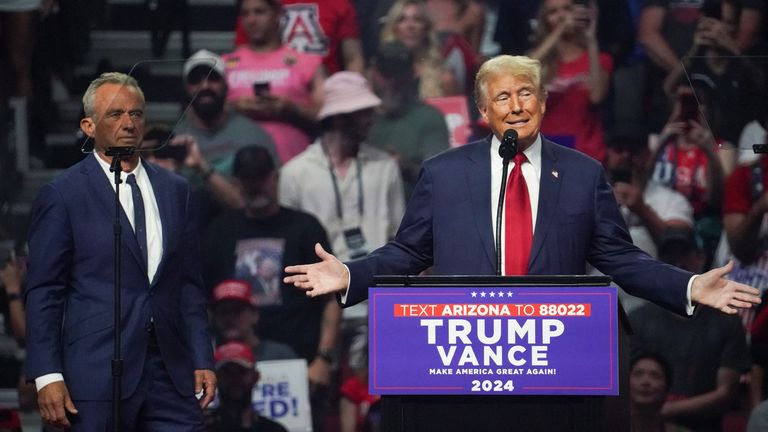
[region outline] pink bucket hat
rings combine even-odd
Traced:
[[[379,106],[382,102],[372,91],[367,80],[359,73],[347,71],[342,71],[334,74],[327,79],[324,84],[324,101],[318,115],[319,121],[328,117],[340,114],[345,114]]]

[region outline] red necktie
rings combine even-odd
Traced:
[[[533,233],[530,200],[527,185],[522,172],[522,164],[528,161],[524,153],[517,153],[514,158],[515,165],[509,176],[505,194],[505,275],[528,275],[528,265]]]

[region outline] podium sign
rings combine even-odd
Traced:
[[[369,393],[383,395],[619,395],[616,288],[608,286],[548,287],[484,287],[443,287],[369,288]]]

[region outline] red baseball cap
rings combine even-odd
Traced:
[[[217,369],[227,363],[236,363],[248,369],[253,369],[256,363],[256,359],[250,347],[242,342],[232,341],[219,346],[216,350],[214,357],[215,357],[215,366]]]
[[[216,304],[222,301],[228,300],[246,303],[254,307],[258,306],[254,297],[253,297],[251,285],[247,282],[242,280],[229,279],[221,282],[214,288],[213,295],[213,303]]]

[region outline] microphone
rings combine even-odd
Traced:
[[[499,149],[499,154],[504,160],[508,162],[517,153],[518,149],[518,142],[517,144],[518,135],[517,131],[513,129],[509,129],[504,132]]]
[[[503,167],[497,211],[496,226],[496,257],[497,264],[496,275],[502,275],[502,263],[501,230],[503,219],[503,213],[505,193],[508,171],[509,160],[518,152],[518,134],[516,130],[512,129],[508,129],[504,133],[500,143],[499,154],[503,161],[502,165]]]

